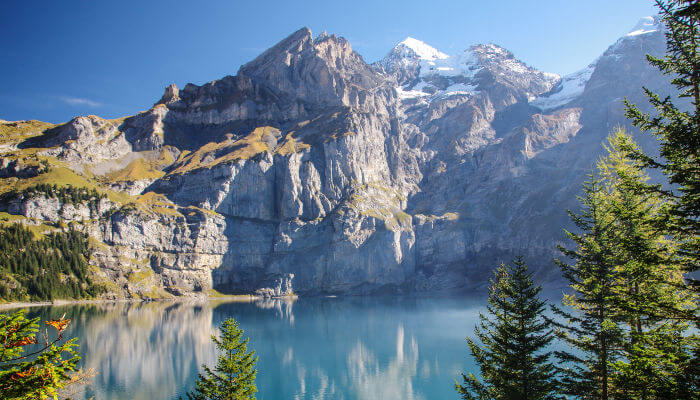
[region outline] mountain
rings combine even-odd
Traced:
[[[536,70],[517,59],[510,51],[493,44],[476,44],[459,54],[448,55],[416,39],[406,38],[375,64],[367,64],[344,38],[323,34],[314,38],[310,30],[302,28],[239,69],[238,73],[203,85],[168,86],[159,101],[149,110],[113,121],[87,115],[56,126],[36,121],[1,122],[0,130],[1,223],[23,222],[39,233],[72,224],[90,234],[95,274],[110,285],[113,297],[160,297],[218,292],[276,295],[292,292],[310,294],[346,294],[454,290],[484,285],[492,267],[522,253],[543,281],[556,281],[558,273],[551,261],[564,227],[571,226],[565,210],[577,208],[576,197],[609,132],[619,125],[634,131],[623,116],[623,98],[644,106],[643,85],[665,95],[673,92],[668,82],[645,61],[645,53],[659,55],[665,52],[663,30],[656,18],[647,18],[583,70],[564,77]],[[58,199],[36,185],[43,182],[97,189],[101,197],[91,203]],[[639,137],[645,149],[654,150],[654,144],[646,137]]]

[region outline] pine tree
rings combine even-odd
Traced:
[[[255,367],[257,360],[253,351],[247,352],[248,339],[243,339],[243,331],[232,317],[223,322],[221,330],[221,337],[212,336],[212,340],[221,353],[218,357],[217,364],[213,371],[207,366],[203,365],[204,373],[199,375],[194,392],[186,394],[189,400],[238,400],[255,399],[256,387],[255,382],[257,371]]]
[[[678,261],[677,245],[657,221],[665,213],[666,204],[659,194],[649,189],[641,161],[631,158],[629,150],[636,151],[638,146],[621,130],[609,136],[607,148],[608,154],[598,162],[595,178],[584,187],[584,212],[580,215],[572,215],[582,234],[567,233],[577,246],[576,250],[562,250],[577,263],[571,265],[559,262],[574,291],[564,301],[578,312],[574,315],[555,309],[558,314],[569,320],[569,325],[558,321],[558,333],[579,353],[561,352],[557,354],[564,363],[566,394],[587,398],[604,399],[672,399],[697,398],[697,376],[692,377],[692,350],[695,338],[689,334],[687,320],[695,310],[694,294],[689,289]]]
[[[559,246],[559,251],[575,262],[571,264],[555,259],[569,283],[572,293],[564,296],[563,304],[576,310],[575,315],[552,305],[552,309],[560,318],[551,321],[557,328],[554,333],[575,351],[560,351],[554,352],[561,363],[560,369],[563,394],[589,399],[609,400],[610,396],[611,373],[610,364],[619,359],[619,348],[622,341],[622,335],[615,306],[615,286],[620,277],[614,266],[615,253],[612,238],[612,227],[613,219],[605,197],[601,182],[592,175],[590,180],[583,184],[583,196],[578,197],[584,207],[580,214],[569,212],[572,220],[581,233],[565,232],[568,237],[576,245],[576,249],[569,249]]]
[[[490,318],[480,314],[480,324],[475,330],[476,335],[483,345],[483,348],[470,338],[467,339],[471,353],[480,367],[482,382],[473,374],[463,375],[463,384],[456,383],[456,389],[463,399],[494,400],[509,399],[516,400],[553,399],[556,387],[554,366],[548,361],[552,353],[544,351],[553,338],[552,333],[543,317],[546,302],[538,298],[542,287],[533,285],[532,277],[522,259],[518,256],[510,267],[503,265],[496,270],[489,289],[488,304],[487,308]]]
[[[669,239],[667,230],[656,222],[665,212],[666,204],[658,193],[648,190],[647,177],[640,162],[632,158],[626,149],[638,150],[636,143],[621,130],[610,136],[607,147],[608,155],[598,163],[598,171],[605,183],[608,201],[614,219],[613,240],[616,245],[616,266],[620,279],[614,289],[617,299],[615,303],[624,332],[622,347],[623,358],[617,361],[613,367],[615,372],[616,399],[683,399],[693,392],[692,383],[682,376],[691,359],[690,349],[693,340],[688,332],[688,320],[696,308],[693,293],[687,286],[677,253],[677,243]],[[686,318],[676,318],[687,314]]]
[[[678,252],[684,257],[680,260],[688,271],[698,271],[700,267],[700,116],[698,112],[700,105],[700,58],[698,54],[700,19],[700,5],[695,0],[675,0],[667,1],[657,0],[656,3],[667,29],[666,35],[667,53],[663,58],[647,56],[649,62],[661,70],[664,74],[672,76],[671,83],[679,89],[679,104],[674,104],[670,96],[663,98],[649,90],[644,88],[650,103],[656,110],[658,116],[652,116],[644,113],[634,105],[626,101],[626,114],[635,126],[656,136],[660,143],[660,154],[663,159],[659,160],[646,155],[637,149],[634,153],[637,159],[642,160],[647,167],[660,169],[677,190],[666,190],[656,187],[672,203],[667,218],[661,222],[670,229],[682,245]],[[700,286],[695,282],[696,290],[700,290]]]

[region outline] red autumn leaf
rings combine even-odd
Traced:
[[[7,348],[11,348],[15,347],[24,346],[37,343],[37,341],[36,337],[30,336],[21,339],[17,341],[10,343],[7,347]]]
[[[12,380],[16,380],[29,377],[30,376],[34,373],[34,367],[31,367],[29,370],[25,371],[18,372],[12,375],[11,378]]]
[[[59,334],[63,332],[64,331],[71,320],[72,319],[63,319],[63,317],[61,317],[61,319],[56,320],[52,320],[46,321],[46,324],[52,326],[57,330]]]

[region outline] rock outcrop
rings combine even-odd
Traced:
[[[601,142],[616,125],[625,125],[622,98],[644,105],[642,84],[670,95],[671,87],[644,59],[644,53],[663,54],[664,41],[661,27],[653,24],[642,33],[623,37],[584,71],[564,78],[530,68],[505,49],[492,44],[470,46],[465,52],[451,57],[412,38],[400,43],[384,60],[368,65],[345,39],[324,34],[316,38],[304,27],[229,76],[203,85],[169,86],[154,108],[120,121],[81,116],[18,145],[65,164],[73,171],[115,193],[116,210],[84,225],[103,246],[96,250],[92,261],[120,281],[127,293],[145,291],[129,279],[129,267],[153,272],[148,281],[176,296],[213,289],[226,293],[255,293],[270,297],[299,293],[365,293],[445,290],[484,285],[492,267],[522,253],[545,281],[558,275],[550,262],[567,221],[566,208],[575,208],[580,184],[602,150]],[[35,203],[12,207],[12,213],[49,221],[68,214],[76,222],[83,213],[66,211],[65,205]]]

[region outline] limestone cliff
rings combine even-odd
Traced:
[[[614,126],[627,124],[622,114],[624,97],[643,105],[642,84],[666,94],[672,90],[644,59],[644,53],[663,54],[664,41],[660,26],[651,20],[652,30],[620,39],[586,69],[564,78],[529,67],[508,51],[494,44],[474,45],[451,57],[413,39],[402,42],[382,61],[368,65],[345,39],[324,34],[315,38],[307,28],[301,29],[239,69],[238,73],[203,85],[169,86],[152,109],[116,121],[94,116],[78,117],[55,128],[23,122],[2,137],[0,171],[8,219],[55,229],[57,223],[69,221],[90,233],[96,243],[91,261],[119,295],[155,297],[209,292],[212,288],[225,293],[364,293],[448,290],[483,285],[492,267],[520,252],[546,281],[557,276],[551,261],[568,220],[565,209],[575,207],[581,182],[602,150],[601,143]],[[105,196],[99,208],[91,211],[83,205],[67,205],[40,194],[21,196],[21,190],[40,182],[98,188]]]

